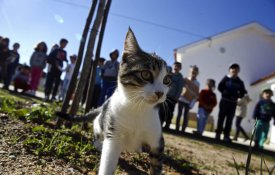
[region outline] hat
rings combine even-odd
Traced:
[[[115,49],[111,51],[109,55],[111,57],[112,54],[116,54],[115,53],[119,56],[119,52],[118,49]]]

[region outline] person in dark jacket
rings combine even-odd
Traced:
[[[8,62],[10,55],[11,57],[11,52],[9,48],[9,42],[10,42],[9,38],[2,38],[0,44],[0,68],[1,80],[4,84],[7,80],[8,76],[7,77]],[[8,89],[4,86],[3,87],[4,89]]]
[[[184,83],[183,77],[181,73],[180,74],[181,67],[182,67],[180,62],[175,62],[174,65],[174,71],[172,74],[172,81],[169,90],[167,94],[167,98],[165,102],[160,106],[159,113],[161,123],[163,126],[164,120],[166,123],[165,128],[168,129],[169,129],[173,115],[174,109],[182,90]]]
[[[229,74],[224,77],[221,81],[218,86],[218,90],[220,91],[222,97],[220,101],[219,108],[218,120],[216,132],[216,139],[220,141],[220,136],[222,132],[223,130],[224,132],[224,141],[229,142],[231,142],[230,136],[231,126],[232,128],[232,123],[235,113],[238,98],[242,98],[247,92],[244,85],[243,81],[238,77],[238,75],[240,71],[240,67],[238,64],[234,63],[229,68]],[[224,120],[225,122],[225,128],[224,125]]]
[[[47,74],[45,86],[45,99],[48,100],[49,100],[51,93],[52,95],[51,99],[56,101],[56,97],[60,82],[61,79],[60,79],[62,72],[63,62],[68,62],[67,57],[67,53],[64,49],[68,43],[68,40],[64,39],[61,39],[60,42],[60,47],[52,51],[48,57],[47,62],[52,66]],[[53,91],[52,92],[53,85],[54,87]]]
[[[18,43],[14,43],[13,46],[13,50],[10,51],[10,56],[7,58],[6,63],[7,68],[6,73],[6,77],[4,79],[4,87],[2,88],[9,90],[9,87],[10,85],[16,69],[19,64],[20,54],[19,55],[18,51],[20,47],[20,44]]]
[[[266,141],[270,126],[270,122],[273,117],[274,126],[275,124],[275,104],[271,99],[271,98],[273,95],[273,91],[270,89],[266,89],[262,91],[262,98],[256,105],[254,111],[253,117],[256,121],[255,132],[255,143],[254,147],[257,149],[263,149],[263,146],[265,142]]]

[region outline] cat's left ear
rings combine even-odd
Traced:
[[[124,44],[124,48],[122,57],[122,61],[124,62],[128,62],[127,58],[128,60],[130,58],[129,55],[135,55],[141,50],[134,34],[130,27],[129,28],[129,29],[126,35],[125,41]]]

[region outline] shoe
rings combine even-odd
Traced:
[[[245,141],[250,140],[250,138],[245,138],[243,142],[247,142]]]
[[[231,143],[233,141],[229,138],[227,137],[226,136],[223,140],[228,143]]]
[[[236,138],[234,138],[231,140],[238,141],[238,139]]]
[[[215,139],[216,140],[220,140],[218,141],[222,140],[220,138],[220,134],[216,134]]]
[[[202,134],[197,131],[196,132],[194,129],[193,134],[197,136],[202,136]]]

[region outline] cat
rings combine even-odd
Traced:
[[[155,54],[150,54],[145,52],[140,48],[135,36],[129,27],[124,44],[124,48],[118,76],[118,81],[117,88],[114,93],[101,107],[91,111],[82,116],[71,116],[60,112],[56,113],[61,117],[76,121],[84,121],[93,120],[94,134],[96,140],[95,145],[100,149],[99,143],[103,143],[98,175],[109,175],[115,172],[119,157],[122,151],[137,152],[145,151],[149,153],[150,163],[150,175],[157,175],[162,173],[162,166],[164,155],[164,140],[162,134],[162,130],[158,113],[158,106],[165,101],[171,80],[171,76],[168,71],[166,62]]]

